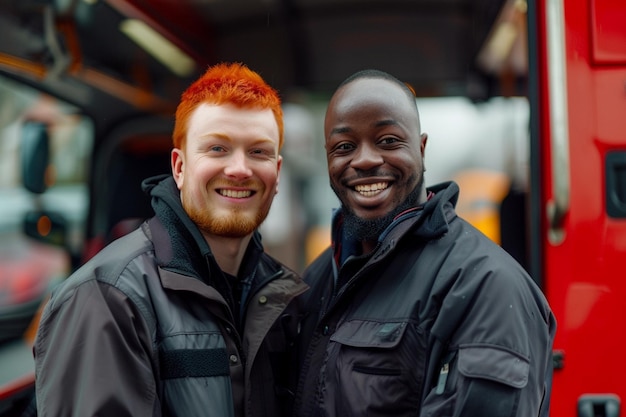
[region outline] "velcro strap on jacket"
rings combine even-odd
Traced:
[[[189,349],[161,351],[160,356],[161,379],[169,379],[191,377],[207,377],[226,376],[230,375],[228,356],[225,349],[215,348],[217,349]]]

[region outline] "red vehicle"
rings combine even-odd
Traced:
[[[621,399],[626,397],[626,362],[616,358],[626,341],[626,289],[624,261],[626,255],[626,8],[625,0],[370,0],[197,2],[192,0],[0,1],[0,203],[0,325],[28,337],[0,333],[0,417],[33,415],[34,365],[29,347],[37,321],[36,308],[60,274],[67,275],[130,224],[151,214],[149,205],[137,189],[142,178],[169,170],[169,137],[174,109],[181,91],[208,65],[222,60],[240,60],[257,70],[283,93],[286,105],[305,110],[314,123],[287,139],[281,184],[291,204],[278,223],[291,225],[280,241],[271,240],[280,233],[264,234],[271,252],[299,271],[327,240],[328,207],[335,204],[328,187],[320,132],[325,104],[334,87],[349,73],[367,66],[384,69],[412,84],[420,98],[461,97],[472,110],[500,99],[494,107],[522,98],[530,116],[521,133],[528,142],[527,177],[522,188],[513,188],[505,198],[507,179],[478,172],[479,184],[463,186],[462,193],[482,198],[475,221],[523,264],[543,289],[557,317],[551,404],[551,417],[616,417],[622,415]],[[445,135],[426,127],[430,137],[426,158],[428,174],[434,174],[438,164],[427,164]],[[20,158],[15,144],[27,142],[21,133],[38,121],[33,148]],[[32,166],[6,188],[8,166],[15,161]],[[37,165],[35,151],[50,145],[50,157]],[[447,125],[456,124],[458,113],[441,108]],[[450,135],[468,141],[472,128]],[[48,166],[57,168],[56,181],[49,181]],[[159,56],[159,52],[176,49],[176,58]],[[495,152],[484,152],[483,159],[493,163]],[[444,151],[458,155],[460,147],[451,146]],[[40,226],[43,218],[51,220],[48,230]],[[427,127],[433,117],[422,116]]]
[[[555,366],[551,412],[551,416],[620,416],[620,400],[626,397],[626,384],[623,377],[626,366],[619,353],[626,342],[626,302],[625,260],[626,256],[626,130],[624,126],[626,111],[626,3],[620,0],[539,0],[529,3],[530,76],[533,81],[529,89],[532,116],[532,194],[531,214],[534,222],[531,254],[534,276],[539,277],[558,321],[558,328],[555,343]]]

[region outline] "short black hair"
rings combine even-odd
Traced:
[[[340,84],[337,89],[338,89],[356,80],[361,79],[382,79],[390,81],[400,86],[414,104],[416,97],[415,92],[413,88],[408,84],[400,80],[396,77],[384,71],[376,69],[365,69],[356,72],[351,75],[342,82]]]

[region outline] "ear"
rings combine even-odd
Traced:
[[[173,177],[176,183],[179,190],[181,189],[183,184],[184,178],[184,154],[182,150],[178,148],[174,148],[171,152],[171,165]]]
[[[428,137],[427,133],[422,133],[420,136],[420,152],[422,156],[422,159],[425,155],[425,150],[427,142]]]
[[[277,166],[277,178],[276,183],[275,194],[277,194],[280,180],[280,172],[282,165],[283,159],[282,155],[278,155]]]

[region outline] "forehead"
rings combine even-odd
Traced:
[[[262,109],[243,107],[239,107],[229,103],[220,105],[203,103],[194,110],[187,121],[187,128],[186,137],[183,147],[192,150],[201,147],[214,140],[229,141],[234,144],[246,146],[256,146],[264,143],[273,147],[278,152],[280,148],[280,139],[278,125],[271,109]]]
[[[373,122],[372,118],[387,118],[401,121],[406,124],[416,123],[419,130],[419,121],[415,104],[404,89],[396,83],[390,80],[374,78],[361,78],[353,81],[339,88],[332,98],[327,109],[326,122],[331,124],[344,122],[353,117],[357,117],[362,120],[369,119]]]
[[[252,107],[241,107],[230,103],[224,104],[218,104],[202,103],[192,113],[188,123],[189,134],[196,134],[205,135],[222,131],[226,133],[239,134],[251,134],[256,132],[260,137],[265,137],[278,141],[278,125],[271,109],[263,109]]]

